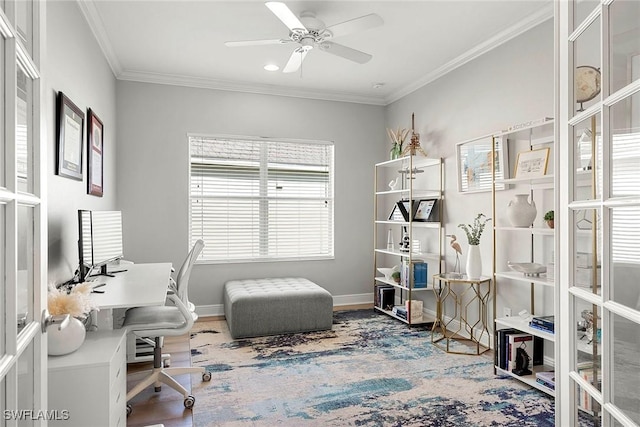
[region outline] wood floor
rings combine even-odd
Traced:
[[[165,384],[160,392],[156,393],[153,387],[149,387],[129,402],[132,407],[132,412],[127,421],[127,427],[138,427],[162,424],[166,427],[192,427],[193,423],[192,411],[184,407],[183,396]],[[165,337],[163,352],[171,354],[171,366],[191,366],[189,334],[177,337]],[[152,367],[152,363],[137,363],[128,365],[127,389],[129,390],[144,377],[143,371]],[[335,307],[333,311],[342,310],[367,309],[373,307],[370,303],[363,305],[356,305]],[[189,390],[191,389],[191,375],[182,375],[174,378]],[[203,321],[221,319],[222,317],[209,317],[198,320]],[[196,406],[198,404],[196,395]]]
[[[193,426],[192,417],[192,411],[184,407],[184,399],[182,395],[167,385],[163,385],[161,391],[156,393],[153,387],[149,387],[129,402],[132,407],[132,413],[127,419],[127,426],[134,427],[162,424],[166,427],[189,427]],[[191,366],[189,338],[189,334],[177,337],[165,337],[163,352],[171,354],[171,367]],[[144,377],[143,371],[152,367],[152,363],[128,364],[127,390],[131,388]],[[191,389],[191,374],[176,376],[175,379],[189,390]]]

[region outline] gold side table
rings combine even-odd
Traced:
[[[489,343],[488,317],[487,304],[490,296],[491,278],[487,277],[482,277],[478,279],[470,279],[463,275],[447,273],[433,275],[433,288],[436,298],[436,319],[432,328],[432,343],[439,348],[449,353],[479,355],[490,349],[481,342],[483,338]],[[453,309],[453,316],[444,315],[447,309]],[[457,349],[464,346],[464,350]]]

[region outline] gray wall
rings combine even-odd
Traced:
[[[77,240],[78,236],[77,209],[98,209],[107,210],[116,208],[116,149],[115,78],[100,48],[80,11],[76,1],[57,1],[48,3],[46,8],[47,42],[44,83],[46,88],[43,103],[47,118],[48,139],[51,143],[48,148],[47,165],[48,191],[49,283],[58,283],[70,279],[77,267],[78,261]],[[56,95],[58,91],[64,92],[85,114],[90,107],[104,124],[104,198],[87,195],[86,137],[86,116],[85,121],[85,143],[83,149],[84,181],[78,181],[55,175],[56,145],[55,140]]]
[[[388,127],[406,126],[414,111],[416,126],[421,136],[421,146],[427,149],[429,157],[441,157],[445,159],[445,230],[447,234],[456,234],[463,250],[462,262],[463,270],[468,246],[465,234],[457,225],[461,223],[471,223],[477,213],[482,212],[491,217],[491,192],[460,194],[457,187],[456,148],[457,143],[504,129],[511,125],[545,117],[553,117],[554,48],[553,41],[553,21],[549,20],[518,37],[502,45],[388,106],[386,112],[386,122]],[[512,292],[501,288],[497,315],[502,316],[502,305],[508,304],[516,315],[520,309],[528,308],[528,298],[521,298],[526,289],[522,288]],[[491,229],[486,227],[480,243],[484,276],[492,272],[492,242]],[[453,252],[446,243],[445,250],[447,267],[451,272],[455,259]],[[550,315],[553,309],[551,289],[545,297]],[[433,309],[434,304],[431,297],[425,307]],[[537,222],[541,221],[544,212],[538,212]]]
[[[335,261],[271,263],[209,264],[195,266],[191,283],[191,298],[208,311],[220,311],[222,284],[228,279],[291,275],[307,276],[329,289],[338,302],[361,302],[371,291],[372,257],[373,163],[387,159],[389,145],[384,128],[408,127],[412,111],[416,113],[416,125],[424,148],[433,156],[445,158],[446,232],[461,234],[456,224],[471,221],[474,212],[491,212],[490,193],[460,195],[456,190],[455,143],[525,121],[553,114],[553,28],[550,20],[383,109],[376,106],[118,81],[113,76],[75,1],[52,2],[47,9],[48,52],[45,82],[49,96],[45,103],[51,141],[55,141],[55,93],[61,89],[82,109],[93,108],[105,124],[105,194],[102,198],[86,195],[86,178],[81,182],[55,176],[55,145],[49,150],[49,279],[55,283],[70,278],[77,265],[77,209],[119,209],[123,211],[125,257],[137,262],[169,261],[179,267],[188,249],[188,160],[187,133],[226,134],[329,140],[336,142]],[[485,274],[491,271],[491,242],[488,235],[481,242]],[[447,264],[451,266],[454,259],[448,251]]]
[[[188,154],[187,133],[222,134],[325,140],[335,142],[336,187],[335,192],[335,260],[269,263],[203,264],[195,266],[190,281],[190,299],[205,312],[221,313],[223,283],[232,279],[292,276],[304,276],[328,289],[339,303],[371,301],[373,265],[372,260],[373,164],[381,158],[386,150],[383,107],[346,103],[119,81],[117,85],[118,139],[118,206],[123,212],[125,257],[136,262],[169,261],[179,268],[189,248],[188,233]]]

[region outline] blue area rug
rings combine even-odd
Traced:
[[[191,340],[192,364],[206,367],[214,374],[210,383],[193,380],[192,393],[197,399],[193,412],[194,426],[265,426],[269,425],[310,426],[554,426],[554,399],[513,379],[496,377],[493,373],[493,358],[490,353],[480,356],[448,354],[432,345],[430,331],[424,328],[412,328],[383,314],[368,310],[334,312],[334,325],[331,331],[294,334],[237,340],[231,338],[225,321],[198,322],[194,328]]]

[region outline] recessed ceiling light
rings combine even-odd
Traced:
[[[265,70],[270,71],[275,71],[279,70],[279,66],[278,66],[274,64],[266,64],[264,67]]]

